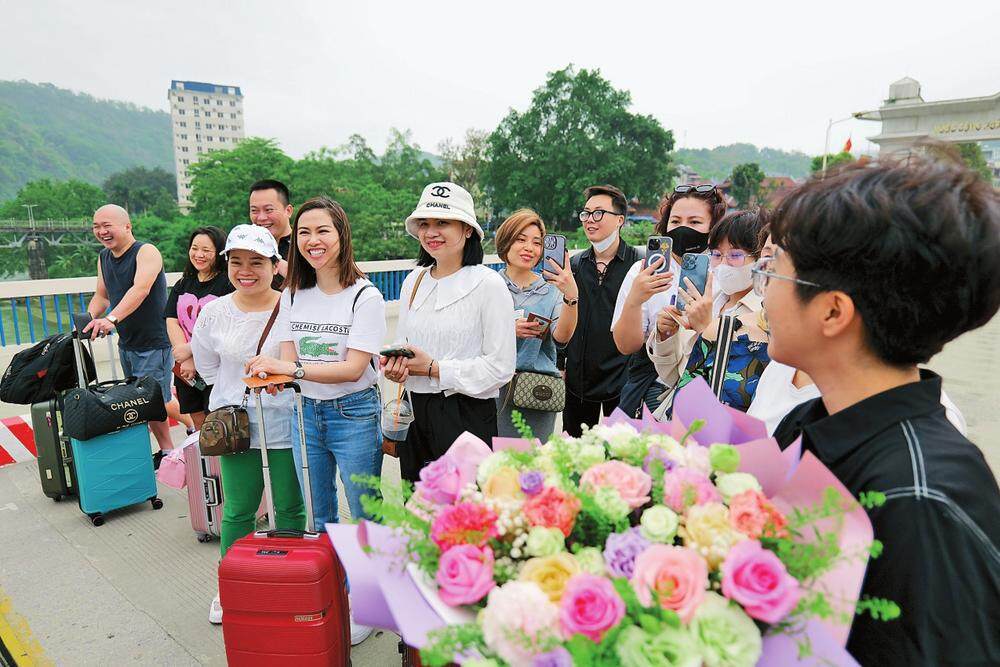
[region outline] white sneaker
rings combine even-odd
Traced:
[[[374,628],[354,622],[352,613],[350,616],[351,645],[355,646],[366,640],[373,633],[373,629]]]
[[[209,623],[218,625],[222,623],[223,617],[223,610],[221,604],[220,595],[217,594],[211,603],[209,615]]]

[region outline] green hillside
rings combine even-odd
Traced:
[[[0,81],[0,200],[12,198],[26,182],[43,178],[56,180],[77,179],[99,184],[109,175],[132,166],[162,167],[173,173],[170,119],[168,114],[117,101],[99,100],[87,94],[79,94],[47,84],[36,84],[24,81]]]
[[[701,176],[718,181],[728,178],[732,170],[736,165],[754,162],[769,176],[787,176],[798,179],[807,177],[810,172],[810,156],[800,152],[791,152],[769,148],[758,148],[752,144],[739,143],[708,149],[679,149],[673,153],[674,163],[686,165],[696,170]]]

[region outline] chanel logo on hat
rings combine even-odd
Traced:
[[[442,185],[432,186],[431,195],[437,197],[448,198],[450,195],[450,188]]]

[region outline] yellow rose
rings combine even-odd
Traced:
[[[684,521],[678,532],[685,545],[698,551],[706,560],[712,570],[717,569],[735,543],[746,537],[731,527],[728,510],[722,503],[707,503],[702,505],[694,505],[687,510]]]
[[[573,555],[566,552],[562,552],[551,556],[532,558],[524,564],[519,577],[520,581],[532,582],[539,586],[553,603],[558,603],[561,599],[567,583],[570,578],[581,571],[579,565]]]
[[[502,466],[495,471],[486,481],[482,488],[485,499],[500,499],[523,500],[524,495],[520,488],[519,475],[518,471],[512,467],[508,466]]]

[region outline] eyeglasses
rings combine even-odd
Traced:
[[[675,186],[674,192],[678,194],[684,194],[693,191],[699,194],[706,194],[714,192],[716,189],[715,185],[705,184],[700,185],[686,184]]]
[[[591,219],[595,222],[600,222],[603,218],[605,214],[615,216],[624,215],[619,213],[602,209],[598,209],[591,211],[584,209],[579,213],[578,217],[581,222],[586,222]]]
[[[710,258],[710,265],[717,266],[725,259],[728,265],[736,267],[743,266],[748,255],[744,250],[733,250],[723,253],[717,250],[713,250],[709,252]]]
[[[774,261],[773,257],[759,259],[751,269],[753,290],[756,295],[763,298],[770,281],[773,278],[790,281],[798,284],[819,288],[823,287],[817,283],[775,273],[771,269]]]

